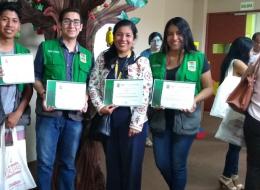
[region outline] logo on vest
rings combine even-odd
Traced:
[[[61,52],[54,50],[47,50],[48,53],[55,53],[59,54]]]
[[[196,61],[188,61],[188,70],[194,72],[196,71]]]
[[[86,54],[80,53],[80,61],[84,63],[88,62],[87,61],[87,59]]]

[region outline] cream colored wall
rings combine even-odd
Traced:
[[[166,0],[150,0],[146,6],[133,11],[128,13],[129,17],[137,17],[141,18],[141,21],[137,24],[138,32],[138,37],[135,43],[135,52],[138,54],[145,49],[149,47],[148,41],[148,37],[150,33],[155,31],[158,32],[163,33],[163,30],[165,22],[164,17],[165,19],[165,14],[163,10],[165,9],[165,4]]]
[[[164,17],[165,23],[170,19],[177,16],[182,17],[190,24],[190,25],[192,29],[193,21],[193,10],[194,0],[166,0],[165,15],[165,19]]]
[[[151,32],[156,31],[160,32],[163,36],[163,32],[165,25],[169,19],[178,16],[184,17],[188,22],[192,29],[193,23],[193,1],[195,0],[150,0],[146,6],[144,7],[128,13],[130,17],[134,16],[136,17],[140,17],[141,19],[140,23],[137,25],[139,33],[138,34],[138,38],[135,45],[135,49],[136,53],[140,53],[140,52],[148,47],[149,47],[148,42],[148,37]]]
[[[193,23],[192,29],[194,40],[194,41],[198,41],[200,43],[199,46],[199,50],[204,51],[205,47],[206,26],[207,12],[207,6],[208,0],[196,0],[196,3],[194,4],[193,11]]]

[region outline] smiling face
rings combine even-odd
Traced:
[[[173,25],[172,25],[168,28],[167,35],[167,43],[169,47],[170,51],[178,51],[183,49],[183,46],[184,40],[183,36],[179,30],[177,26]]]
[[[133,31],[132,31],[130,26],[123,26],[118,28],[114,35],[114,44],[117,50],[119,56],[122,57],[126,56],[130,54],[133,47],[134,41],[134,36]]]
[[[160,37],[159,36],[155,36],[150,42],[150,47],[152,51],[159,51],[161,47],[162,43],[162,41]]]
[[[20,29],[20,21],[18,16],[15,11],[7,10],[5,12],[4,10],[0,16],[0,38],[3,39],[14,39],[14,38],[16,34]]]
[[[67,12],[63,17],[63,18],[61,22],[61,27],[62,37],[65,39],[77,39],[77,37],[82,29],[83,26],[80,19],[80,15],[76,12]]]

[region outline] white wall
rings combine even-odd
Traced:
[[[36,154],[35,149],[36,151],[35,134],[35,117],[36,119],[35,111],[36,93],[34,90],[33,96],[30,103],[31,107],[31,125],[26,128],[26,136],[27,154],[27,158],[28,162],[35,160],[36,160]],[[31,53],[33,53],[35,58],[35,56],[37,49],[37,48],[41,41],[45,40],[44,39],[43,35],[37,35],[33,30],[32,24],[24,24],[23,26],[22,24],[21,36],[19,40],[18,41],[25,46],[30,49]]]

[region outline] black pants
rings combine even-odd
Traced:
[[[245,139],[247,150],[247,168],[246,179],[245,190],[260,190],[260,121],[257,120],[248,114],[247,113],[246,118],[244,124],[244,131]]]

